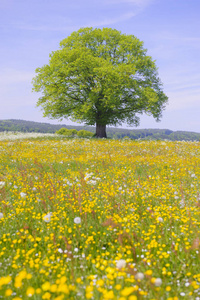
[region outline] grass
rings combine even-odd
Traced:
[[[131,141],[70,139],[40,137],[39,139],[21,139],[0,141],[0,260],[0,299],[53,299],[57,300],[70,299],[111,299],[126,300],[147,299],[156,300],[200,299],[200,208],[199,188],[200,170],[200,142]]]

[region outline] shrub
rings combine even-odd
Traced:
[[[71,137],[76,135],[77,134],[77,130],[76,129],[72,129],[63,128],[59,129],[57,132],[56,130],[56,134],[64,135],[67,136]]]
[[[80,130],[79,132],[78,130],[77,136],[80,137],[84,137],[88,138],[93,136],[94,134],[92,132],[85,130]]]

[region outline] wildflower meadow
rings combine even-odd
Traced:
[[[34,139],[25,137],[27,139],[13,139],[3,138],[0,143],[0,299],[26,300],[31,299],[63,300],[68,299],[132,300],[143,299],[159,300],[200,299],[200,142],[143,141],[91,139],[52,137],[39,137]]]

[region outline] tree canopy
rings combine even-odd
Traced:
[[[88,125],[96,125],[96,137],[106,137],[106,125],[115,125],[125,123],[137,126],[139,123],[139,115],[145,113],[152,116],[158,121],[165,106],[168,99],[162,90],[162,85],[158,75],[155,63],[150,56],[147,55],[147,50],[143,48],[143,43],[133,35],[126,35],[117,30],[108,28],[99,29],[87,28],[82,28],[65,39],[60,42],[60,49],[51,53],[49,63],[40,68],[35,69],[37,74],[33,80],[33,91],[43,92],[37,103],[44,111],[44,115],[54,119],[70,118],[71,120],[83,122]]]

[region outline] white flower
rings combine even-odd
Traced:
[[[161,222],[163,222],[163,218],[159,217],[158,216],[158,221]]]
[[[51,220],[52,213],[51,212],[49,213],[43,217],[43,220],[47,223],[49,223]]]
[[[86,173],[84,179],[86,180],[92,176],[93,175],[92,171],[91,173]]]
[[[22,198],[26,198],[27,194],[23,192],[21,192],[20,195]]]
[[[78,248],[74,248],[74,251],[77,252],[80,250]]]
[[[116,267],[119,269],[124,268],[126,265],[126,261],[123,259],[119,259],[121,260],[116,261]]]
[[[3,213],[0,213],[0,218],[1,220],[4,216]]]
[[[5,183],[6,182],[0,181],[0,189],[4,187]]]
[[[81,222],[81,218],[79,217],[75,217],[74,220],[75,225],[76,224],[80,224]]]
[[[60,248],[58,248],[58,252],[61,253],[63,253],[63,250]]]
[[[89,180],[87,183],[91,185],[96,185],[98,183],[94,180]]]
[[[154,282],[154,285],[158,287],[162,284],[162,279],[160,278],[156,278]]]
[[[138,280],[143,280],[144,278],[144,274],[140,272],[139,272],[135,275],[135,279]]]
[[[191,284],[188,282],[186,282],[185,285],[187,287]]]

